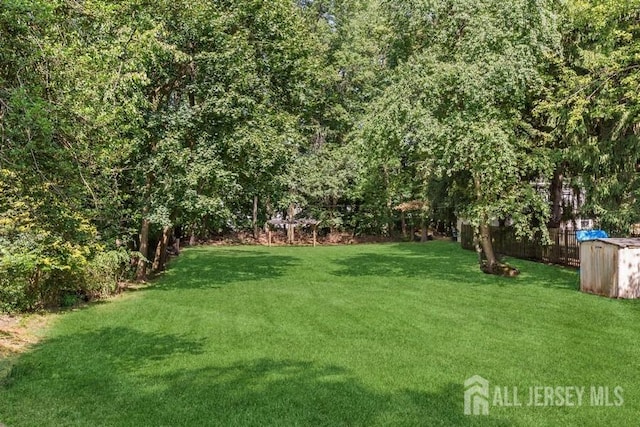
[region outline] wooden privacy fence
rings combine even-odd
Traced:
[[[576,231],[572,230],[549,229],[549,236],[551,241],[551,245],[543,245],[539,234],[531,238],[517,239],[513,227],[491,227],[491,236],[495,252],[502,255],[542,262],[575,267],[579,267],[580,263],[579,254],[579,244],[576,237]],[[474,231],[472,225],[463,225],[460,234],[463,249],[475,250],[474,241]]]

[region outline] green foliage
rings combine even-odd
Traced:
[[[85,271],[86,277],[85,276],[86,291],[97,297],[113,294],[118,290],[118,285],[124,281],[132,278],[131,264],[132,256],[139,256],[139,254],[131,253],[124,249],[113,250],[100,252],[89,262]]]
[[[459,215],[478,225],[502,218],[511,218],[521,234],[532,234],[545,220],[548,210],[542,196],[532,188],[531,181],[548,177],[551,171],[547,152],[527,117],[527,109],[534,101],[544,83],[540,73],[544,56],[558,48],[559,32],[554,20],[556,12],[554,2],[537,2],[517,1],[508,3],[493,1],[421,2],[388,3],[389,17],[395,36],[390,57],[394,73],[389,86],[371,106],[359,136],[366,147],[371,147],[372,167],[384,173],[382,180],[390,201],[397,195],[429,201],[433,205],[453,207]],[[438,191],[443,182],[449,191]]]
[[[92,221],[99,208],[110,204],[108,197],[98,197],[101,171],[96,160],[102,153],[101,141],[92,142],[83,130],[93,125],[88,114],[90,101],[85,98],[78,99],[80,106],[74,103],[75,83],[87,77],[78,62],[73,74],[69,71],[70,54],[78,40],[72,37],[77,34],[71,11],[64,8],[61,2],[9,2],[0,15],[0,33],[2,37],[0,77],[0,191],[0,266],[2,310],[11,311],[58,305],[67,293],[82,292],[84,285],[84,273],[89,261],[99,249],[97,228]]]
[[[59,205],[49,205],[45,202],[57,203],[55,199],[46,199],[37,201],[31,197],[23,195],[15,184],[18,180],[15,173],[5,170],[0,170],[0,187],[4,196],[0,205],[0,275],[3,279],[0,285],[0,290],[4,295],[2,309],[7,311],[31,309],[41,305],[56,305],[64,292],[78,289],[87,262],[95,251],[96,229],[77,213]]]
[[[548,181],[555,170],[587,193],[584,215],[596,216],[608,231],[622,231],[640,219],[638,56],[639,52],[638,0],[558,1],[435,0],[299,1],[120,1],[12,0],[0,8],[0,238],[7,308],[54,304],[66,295],[103,293],[114,288],[122,263],[100,257],[119,241],[138,251],[168,227],[195,234],[250,227],[254,200],[258,198],[258,223],[294,204],[329,228],[365,233],[393,233],[398,227],[400,213],[393,207],[413,199],[425,202],[425,210],[405,215],[407,219],[451,222],[460,215],[479,225],[498,219],[513,219],[520,235],[532,234],[548,221],[547,201],[531,184]],[[152,262],[153,247],[141,254]],[[95,279],[100,270],[108,279]]]
[[[16,257],[18,259],[9,260],[2,256],[2,261],[0,265],[0,312],[12,312],[25,310],[31,307],[35,304],[35,299],[30,294],[30,286],[34,269],[35,262],[33,258],[28,256]]]
[[[297,6],[284,0],[262,4],[251,1],[230,3],[163,1],[151,5],[137,2],[14,2],[0,14],[0,30],[3,34],[0,97],[1,138],[0,163],[4,184],[11,189],[1,207],[4,270],[12,272],[11,289],[26,289],[30,303],[14,303],[23,307],[54,304],[65,294],[101,294],[114,287],[120,266],[101,252],[113,248],[116,238],[127,243],[143,218],[151,221],[154,234],[159,227],[178,225],[195,228],[224,227],[246,217],[243,199],[251,200],[254,194],[275,199],[287,193],[287,170],[307,137],[297,127],[306,109],[317,66],[316,45]],[[94,277],[105,273],[105,283]]]
[[[640,83],[638,70],[640,53],[638,14],[640,2],[634,0],[621,2],[603,1],[569,1],[564,22],[563,53],[550,58],[547,72],[548,80],[544,95],[536,110],[546,132],[557,163],[586,193],[587,202],[582,214],[599,219],[603,228],[615,233],[628,233],[629,224],[639,221],[638,189],[640,185],[637,172],[639,144],[639,100],[637,87]]]

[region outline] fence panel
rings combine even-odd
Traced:
[[[540,233],[531,238],[518,239],[515,234],[515,230],[511,227],[491,227],[491,236],[495,252],[502,255],[548,263],[576,267],[580,266],[579,253],[579,244],[576,237],[576,232],[572,230],[549,229],[550,244],[542,245],[542,237]],[[464,249],[475,250],[474,243],[474,231],[471,225],[463,224],[461,231],[461,245]]]

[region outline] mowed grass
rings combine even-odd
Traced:
[[[579,293],[577,271],[514,260],[523,273],[515,279],[492,277],[478,271],[475,255],[447,241],[422,244],[392,244],[331,247],[218,247],[189,249],[174,261],[169,271],[149,288],[62,316],[41,343],[21,357],[0,386],[0,422],[10,426],[198,426],[203,425],[238,426],[377,426],[491,425],[508,426],[573,425],[577,426],[638,425],[640,410],[640,303],[614,300]],[[476,374],[490,380],[492,396],[496,385],[518,388],[523,407],[491,406],[489,416],[466,416],[463,412],[464,380]],[[529,386],[586,386],[582,406],[527,407]],[[614,404],[613,387],[623,387],[623,406],[590,406],[590,386],[611,387],[609,402]]]

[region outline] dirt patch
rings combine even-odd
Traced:
[[[13,316],[7,315],[0,315],[0,384],[2,384],[11,371],[13,365],[18,356],[40,341],[44,332],[57,316],[51,313],[39,314],[17,315]],[[0,422],[0,427],[4,426]]]
[[[0,359],[7,359],[25,351],[30,346],[39,341],[45,328],[51,323],[55,315],[51,314],[30,314],[28,315],[0,315]]]
[[[118,290],[116,294],[108,297],[95,299],[88,302],[82,302],[74,307],[44,311],[37,313],[20,314],[12,315],[0,314],[0,371],[7,360],[27,350],[33,345],[39,342],[50,325],[61,315],[66,312],[84,309],[93,305],[105,303],[120,297],[130,292],[137,291],[148,287],[150,283],[121,282],[118,286]]]

